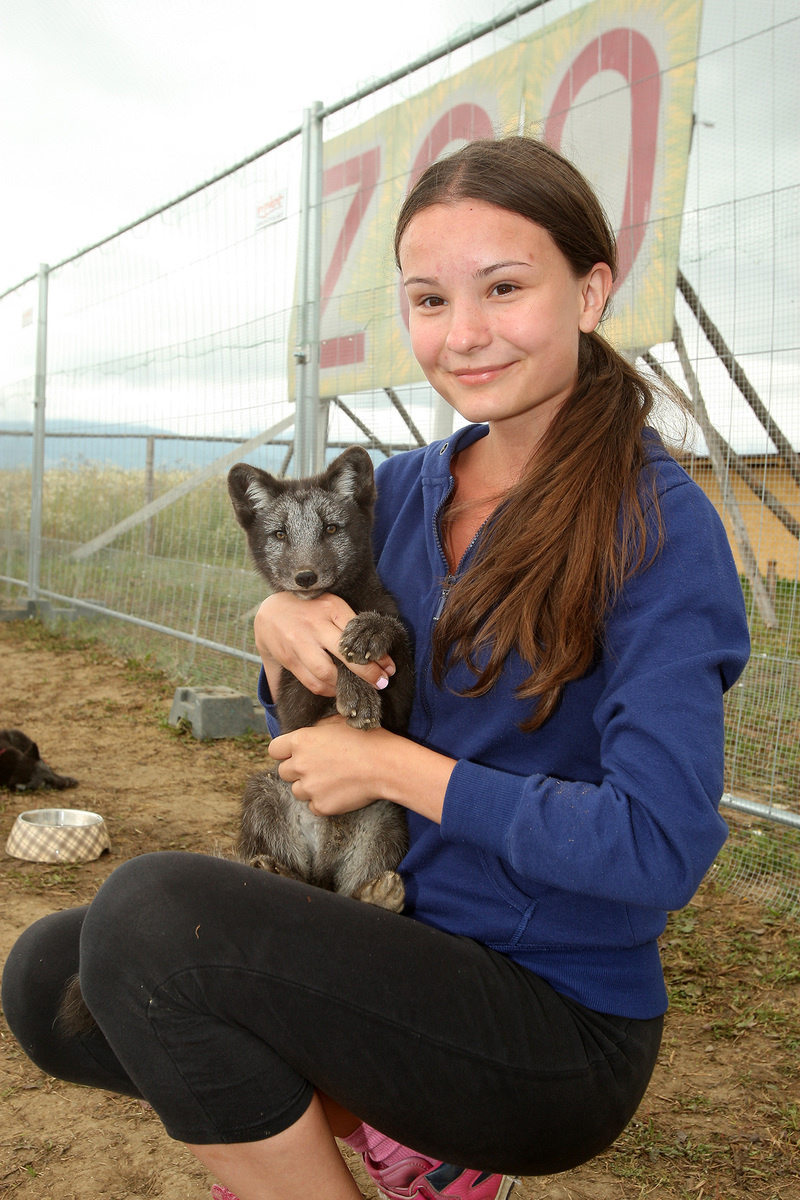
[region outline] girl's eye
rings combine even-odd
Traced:
[[[338,525],[334,523],[330,523],[325,526],[325,531],[326,535],[332,535],[337,533],[339,529]]]
[[[509,283],[498,283],[493,290],[495,294],[502,296],[511,295],[516,289],[516,285]]]
[[[420,303],[422,308],[437,308],[444,305],[445,301],[441,297],[435,296],[428,296],[423,298],[423,299]]]

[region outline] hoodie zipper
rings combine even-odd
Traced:
[[[442,583],[439,600],[431,622],[434,626],[440,618],[450,591],[457,579],[463,565],[478,539],[489,519],[488,517],[476,532],[466,549],[454,573],[447,573]],[[455,483],[451,474],[449,485],[434,514],[434,532],[435,540],[443,562],[447,565],[447,557],[444,551],[439,534],[439,522],[441,512],[452,492]],[[440,451],[440,455],[448,448],[449,443],[445,443]]]
[[[476,543],[489,519],[487,518],[474,535],[464,552],[455,573],[448,573],[442,583],[439,600],[431,623],[436,624],[440,618],[449,593],[457,579],[463,565]],[[442,549],[439,537],[437,524],[435,530],[436,540],[443,558],[446,562],[446,558]]]
[[[439,601],[435,612],[433,616],[433,624],[437,623],[441,615],[448,595],[451,588],[456,581],[457,576],[452,574],[448,574],[442,584]]]

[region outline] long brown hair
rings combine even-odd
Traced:
[[[450,666],[465,662],[477,678],[464,695],[485,695],[498,680],[508,655],[515,649],[532,670],[517,690],[519,696],[537,702],[521,729],[537,730],[554,712],[566,683],[583,675],[596,661],[602,642],[604,617],[628,576],[644,566],[648,531],[660,542],[660,520],[657,503],[646,508],[642,485],[645,458],[641,434],[654,404],[655,388],[597,332],[580,334],[577,385],[553,419],[526,472],[506,496],[484,530],[471,565],[452,588],[433,638],[433,674],[441,685]],[[608,264],[616,277],[617,259],[614,233],[589,183],[569,161],[542,142],[521,136],[473,141],[451,156],[429,166],[410,189],[397,220],[394,248],[398,262],[402,237],[416,214],[435,204],[475,199],[515,212],[535,222],[549,233],[579,279],[600,261]]]

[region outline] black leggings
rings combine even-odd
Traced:
[[[642,1098],[658,1053],[662,1022],[597,1014],[558,994],[541,978],[472,940],[437,931],[408,918],[210,856],[165,852],[135,858],[114,870],[89,908],[66,910],[42,919],[24,933],[11,951],[3,977],[3,1005],[10,1026],[27,1054],[45,1071],[57,1077],[149,1100],[173,1138],[196,1144],[259,1140],[281,1131],[302,1116],[316,1088],[399,1142],[452,1164],[499,1173],[533,1175],[567,1170],[604,1150],[626,1126]],[[64,983],[80,964],[81,987],[101,1029],[81,1038],[63,1036],[54,1021]]]

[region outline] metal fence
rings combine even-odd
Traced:
[[[173,202],[53,267],[46,267],[0,296],[0,595],[102,620],[102,635],[133,655],[149,654],[179,683],[225,684],[253,692],[252,614],[262,595],[226,498],[226,467],[243,457],[278,473],[308,474],[342,445],[362,441],[377,459],[450,432],[453,417],[408,364],[390,254],[391,209],[416,168],[458,142],[494,129],[522,129],[556,139],[591,177],[599,163],[634,162],[637,106],[657,91],[663,108],[678,109],[688,87],[687,123],[658,130],[651,168],[657,183],[673,160],[683,173],[657,214],[636,208],[636,179],[607,184],[603,197],[630,252],[630,284],[662,333],[624,336],[626,297],[616,335],[647,369],[673,376],[689,397],[697,423],[684,460],[726,519],[750,607],[754,654],[743,678],[727,699],[728,769],[725,803],[734,834],[715,868],[725,880],[784,907],[800,907],[800,459],[799,345],[795,283],[800,265],[800,152],[796,135],[800,17],[796,0],[706,0],[701,16],[698,0],[539,1],[522,5],[338,103],[309,105],[301,127]],[[655,68],[631,66],[643,43],[656,47]],[[628,57],[615,59],[623,28]],[[587,72],[586,55],[597,46],[597,63]]]

